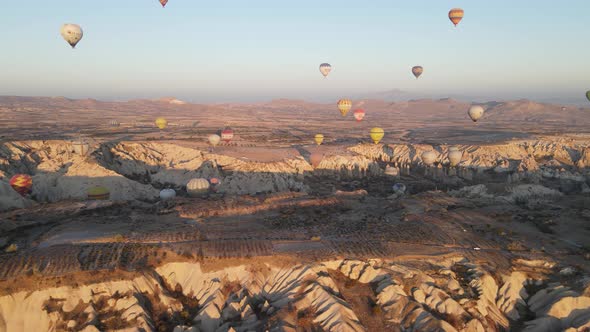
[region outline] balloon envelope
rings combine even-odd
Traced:
[[[484,115],[485,111],[483,107],[478,105],[473,105],[469,108],[468,113],[469,117],[471,118],[473,122],[476,122]]]
[[[222,138],[218,135],[214,134],[208,136],[208,140],[211,145],[215,147],[216,146],[218,145],[221,139]]]
[[[332,68],[330,64],[326,63],[322,63],[321,65],[320,63],[319,69],[321,73],[324,77],[327,77],[331,71]]]
[[[324,139],[324,135],[322,134],[317,134],[314,136],[314,140],[317,145],[321,145]]]
[[[88,199],[91,200],[108,200],[110,196],[110,192],[108,188],[101,186],[97,186],[90,188],[88,191]]]
[[[317,152],[313,152],[310,156],[310,162],[313,168],[317,168],[320,164],[323,159],[324,155],[321,153]]]
[[[358,109],[354,111],[353,115],[357,122],[361,122],[365,115],[365,111],[362,109]]]
[[[395,183],[392,188],[395,193],[398,194],[403,194],[405,193],[407,188],[406,187],[403,183]]]
[[[63,24],[60,30],[61,37],[62,36],[71,47],[74,48],[82,38],[83,36],[83,32],[80,26],[76,24]]]
[[[194,197],[205,194],[209,190],[210,184],[206,179],[202,178],[195,178],[190,180],[187,184],[186,189],[187,187],[187,192],[189,195]]]
[[[419,78],[423,72],[423,67],[421,66],[414,66],[412,69],[412,71],[413,75],[417,78]]]
[[[168,1],[169,0],[159,0],[159,1],[163,8],[164,7],[165,7]]]
[[[221,138],[224,142],[228,143],[232,140],[234,136],[234,132],[231,128],[227,127],[221,132]]]
[[[590,90],[586,92],[586,97],[590,102]]]
[[[461,161],[463,154],[461,151],[457,150],[449,150],[448,157],[449,161],[451,166],[457,166]]]
[[[30,193],[32,188],[32,177],[26,174],[16,174],[10,179],[9,183],[12,188],[23,197]]]
[[[436,161],[436,153],[433,151],[424,151],[421,156],[423,163],[430,166],[431,165]]]
[[[457,26],[464,16],[464,10],[460,8],[454,8],[449,11],[448,16],[452,23],[456,26]]]
[[[176,193],[174,189],[164,189],[162,190],[161,190],[159,195],[162,200],[168,200],[173,198],[176,197]]]
[[[370,131],[370,136],[374,143],[377,144],[381,141],[384,136],[384,130],[381,128],[375,127],[377,128],[372,128]]]
[[[159,119],[158,117],[155,121],[156,126],[161,130],[165,129],[166,128],[168,123],[166,119],[161,117]]]
[[[346,116],[352,107],[352,101],[349,99],[342,99],[338,101],[337,105],[340,112],[343,117]]]

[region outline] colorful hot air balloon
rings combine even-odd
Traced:
[[[464,10],[460,8],[454,8],[449,11],[448,16],[449,18],[455,26],[457,26],[464,16]]]
[[[210,185],[209,181],[203,178],[195,178],[190,180],[187,184],[186,189],[187,187],[187,192],[190,196],[195,197],[205,194],[208,192]]]
[[[163,8],[165,7],[168,1],[169,0],[159,0],[159,1]]]
[[[332,68],[330,64],[326,63],[322,63],[321,65],[320,63],[319,69],[322,75],[326,78],[328,78],[327,77],[331,71]]]
[[[10,179],[9,183],[12,188],[18,193],[22,196],[25,197],[26,195],[31,193],[32,185],[32,180],[31,176],[24,174],[16,174]]]
[[[166,119],[161,117],[160,117],[155,120],[155,125],[161,130],[165,129],[167,127],[168,123]]]
[[[435,152],[431,150],[432,151],[426,151],[422,153],[421,157],[424,164],[429,166],[433,165],[436,160],[436,158],[437,156]]]
[[[217,192],[217,188],[218,188],[220,184],[220,180],[217,178],[214,177],[209,180],[210,184],[210,188],[213,192]]]
[[[209,143],[214,147],[218,145],[221,139],[222,138],[218,135],[214,134],[210,135],[209,134],[208,139]]]
[[[362,109],[358,109],[353,112],[353,115],[357,122],[363,121],[362,120],[365,116],[365,111]]]
[[[370,130],[370,136],[374,143],[377,144],[381,141],[384,136],[384,130],[381,128],[375,127]]]
[[[415,66],[412,68],[412,72],[413,74],[416,78],[417,80],[420,77],[423,72],[423,67],[421,66]]]
[[[586,92],[586,97],[590,102],[590,90]]]
[[[110,192],[108,188],[101,186],[97,186],[90,188],[88,191],[88,199],[91,200],[108,200],[110,197]]]
[[[60,33],[61,35],[72,48],[76,48],[75,47],[82,38],[83,36],[83,32],[80,26],[76,24],[65,24],[61,26]]]
[[[224,142],[228,143],[232,140],[234,136],[234,132],[231,128],[227,127],[221,132],[221,138]]]
[[[349,99],[342,99],[338,101],[337,105],[340,112],[343,117],[346,116],[352,107],[352,101]]]
[[[473,122],[476,122],[484,115],[485,111],[483,107],[478,105],[473,105],[469,108],[468,113],[469,117],[471,118]]]
[[[321,145],[324,139],[324,135],[322,134],[317,134],[314,136],[314,140],[317,145]]]

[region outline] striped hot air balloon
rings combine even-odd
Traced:
[[[338,101],[337,106],[342,116],[345,117],[352,107],[352,101],[349,99],[342,99]]]
[[[412,68],[412,72],[413,74],[416,78],[417,80],[420,77],[423,72],[423,67],[421,66],[415,66]]]
[[[460,8],[454,8],[450,10],[448,16],[452,23],[456,26],[457,26],[464,16],[464,10]]]
[[[91,200],[108,200],[110,197],[110,192],[108,188],[101,186],[97,186],[90,188],[88,191],[88,199]]]
[[[324,135],[322,134],[317,134],[314,136],[314,140],[317,145],[321,145],[324,140]]]
[[[362,109],[358,109],[354,111],[353,115],[357,122],[363,121],[362,120],[365,116],[365,111]]]
[[[23,197],[31,193],[32,185],[32,180],[31,176],[24,174],[16,174],[10,179],[9,183],[12,188]]]
[[[221,138],[224,142],[228,143],[232,140],[234,136],[234,132],[230,127],[226,127],[221,133]]]

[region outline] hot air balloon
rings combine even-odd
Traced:
[[[412,68],[412,72],[413,74],[416,78],[417,80],[420,77],[423,72],[423,67],[421,66],[415,66]]]
[[[160,117],[155,120],[155,125],[161,130],[165,129],[167,127],[168,123],[166,119],[162,117]]]
[[[120,125],[120,123],[116,120],[110,120],[109,123],[110,126],[113,127],[119,127]]]
[[[310,162],[313,168],[317,168],[320,164],[324,157],[324,156],[322,153],[318,152],[313,152],[310,156]]]
[[[448,16],[449,18],[455,26],[457,26],[464,16],[464,10],[460,8],[454,8],[449,11]]]
[[[353,115],[357,122],[363,121],[362,120],[365,116],[365,111],[362,109],[358,109],[353,112]]]
[[[314,140],[317,145],[321,145],[324,139],[324,135],[322,134],[317,134],[314,136]]]
[[[72,142],[72,146],[75,153],[79,155],[85,156],[88,153],[89,149],[89,144],[80,140],[79,140]]]
[[[220,184],[220,180],[219,179],[214,177],[209,180],[210,184],[210,188],[213,192],[217,192],[217,189]]]
[[[161,200],[168,200],[173,198],[176,197],[176,193],[174,189],[164,189],[162,190],[161,190],[159,195]]]
[[[163,8],[165,7],[168,1],[169,0],[159,0],[159,1]]]
[[[326,78],[328,78],[327,77],[331,71],[332,68],[330,64],[326,63],[322,63],[321,65],[320,63],[319,69],[322,75]]]
[[[342,99],[338,101],[337,105],[340,112],[343,117],[346,116],[352,107],[352,101],[349,99]]]
[[[221,132],[221,138],[224,142],[228,143],[232,140],[234,136],[234,132],[231,128],[227,127]]]
[[[12,188],[18,193],[22,196],[25,197],[26,195],[31,193],[32,185],[32,177],[26,174],[16,174],[10,179],[9,183]]]
[[[590,90],[586,92],[586,97],[590,102]]]
[[[436,154],[434,151],[426,151],[422,153],[421,158],[424,164],[429,166],[433,165],[436,160],[437,155]]]
[[[61,26],[60,33],[61,35],[72,48],[76,48],[75,47],[82,38],[83,36],[83,32],[80,26],[76,24],[65,24]]]
[[[449,148],[448,158],[451,166],[453,167],[458,165],[461,161],[463,154],[459,149],[455,147],[453,150],[453,148]]]
[[[90,188],[88,191],[88,199],[91,200],[108,200],[110,197],[110,192],[108,188],[101,186],[97,186]]]
[[[190,196],[195,197],[203,195],[207,193],[209,189],[210,185],[209,181],[203,178],[195,178],[190,180],[187,184],[186,189],[187,187],[187,192]]]
[[[485,111],[483,107],[478,105],[473,105],[469,108],[468,113],[469,117],[471,118],[473,122],[476,122],[484,115]]]
[[[209,143],[214,147],[218,145],[221,139],[222,138],[218,135],[214,134],[210,135],[209,134],[208,139]]]
[[[384,130],[381,128],[375,127],[370,130],[370,136],[374,143],[377,144],[379,143],[384,136]]]

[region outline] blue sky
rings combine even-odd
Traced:
[[[489,100],[521,98],[583,104],[585,91],[590,89],[590,46],[587,42],[590,29],[590,2],[586,0],[496,0],[492,1],[446,0],[399,1],[391,0],[302,0],[298,1],[226,0],[218,1],[170,0],[164,10],[156,0],[130,0],[108,1],[86,0],[21,0],[5,2],[0,13],[0,95],[37,95],[120,100],[172,96],[195,102],[252,101],[283,97],[313,100],[330,100],[343,96],[358,96],[395,89],[418,95],[460,95]],[[82,26],[85,36],[74,51],[58,34],[62,23],[76,23]],[[455,29],[446,16],[451,7],[462,7],[465,11],[465,19]],[[318,64],[329,61],[335,69],[325,81],[318,70]],[[416,81],[409,71],[413,65],[424,65],[424,75]]]

